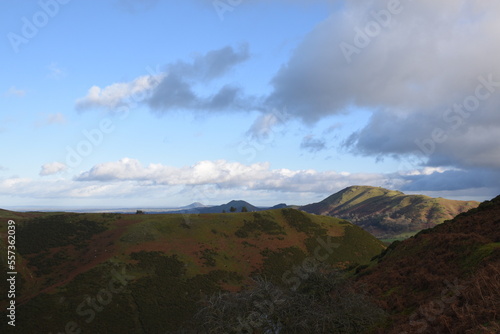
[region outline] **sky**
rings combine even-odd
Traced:
[[[465,200],[487,200],[500,194],[500,36],[500,2],[492,0],[381,0],[377,1],[285,0],[56,0],[24,1],[7,0],[0,2],[0,136],[0,208],[57,207],[87,208],[138,207],[175,207],[197,202],[209,205],[240,198],[260,207],[283,203],[300,205],[316,202],[351,185],[379,186],[409,193]]]

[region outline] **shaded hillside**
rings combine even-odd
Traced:
[[[484,202],[477,208],[461,214],[455,218],[431,229],[425,230],[405,241],[393,243],[382,255],[375,258],[370,266],[358,268],[358,283],[367,287],[370,292],[392,316],[392,320],[380,333],[499,333],[500,329],[500,197]]]
[[[333,216],[348,220],[380,238],[391,238],[432,227],[454,217],[460,213],[476,207],[480,203],[473,201],[459,201],[428,197],[423,195],[407,195],[398,191],[393,191],[378,187],[360,186],[352,186],[332,195],[320,202],[303,206],[300,209],[310,213]]]
[[[245,201],[239,200],[234,200],[225,204],[214,206],[208,206],[189,208],[187,209],[177,210],[170,213],[181,213],[196,214],[215,213],[230,212],[232,207],[236,212],[241,212],[244,207],[250,212],[259,211],[263,210],[257,207],[256,207],[249,203]]]
[[[283,281],[291,286],[298,279],[292,271],[312,258],[320,255],[325,263],[342,268],[368,263],[370,259],[384,249],[383,244],[373,236],[347,221],[325,216],[314,216],[291,208],[257,212],[185,215],[181,214],[146,215],[108,214],[34,214],[24,217],[14,214],[17,225],[17,309],[18,321],[16,330],[25,333],[79,331],[83,333],[164,333],[177,330],[190,321],[200,306],[198,301],[218,291],[237,291],[252,283],[251,276],[262,275],[275,282]],[[5,255],[6,225],[2,220],[0,227],[1,252]],[[0,307],[5,311],[6,301],[0,300]],[[7,271],[3,257],[1,270]],[[4,280],[0,285],[2,291],[6,288]]]

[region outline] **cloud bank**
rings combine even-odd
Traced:
[[[500,168],[500,71],[497,60],[500,49],[500,23],[497,19],[500,3],[492,1],[467,1],[463,0],[443,1],[385,1],[345,2],[345,6],[316,27],[295,51],[291,58],[272,79],[273,91],[267,98],[267,103],[275,107],[287,106],[289,112],[307,122],[315,122],[329,115],[355,112],[357,108],[373,111],[368,125],[350,136],[344,144],[352,153],[378,157],[416,154],[425,155],[425,165],[442,166]]]

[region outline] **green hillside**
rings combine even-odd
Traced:
[[[38,333],[41,327],[43,332],[64,333],[69,332],[94,333],[164,333],[177,330],[190,321],[200,307],[199,301],[219,291],[238,291],[253,284],[252,277],[260,276],[290,289],[296,280],[296,269],[313,260],[338,268],[347,268],[365,264],[385,248],[381,242],[358,226],[337,218],[313,215],[290,208],[256,212],[184,215],[180,214],[148,215],[59,213],[55,214],[32,213],[28,214],[2,212],[3,218],[8,216],[16,221],[17,261],[17,329],[21,333]],[[6,253],[7,226],[4,218],[0,225],[2,257]],[[8,301],[1,300],[0,306],[4,311]],[[0,290],[7,289],[5,279],[0,285]],[[7,262],[2,258],[2,267]]]
[[[490,201],[483,202],[479,207],[459,215],[455,218],[431,229],[425,230],[402,242],[395,242],[368,266],[362,266],[357,269],[359,285],[365,288],[390,315],[389,321],[380,332],[393,334],[406,333],[500,333],[499,317],[500,313],[500,196]]]
[[[320,202],[303,206],[301,210],[312,213],[337,217],[348,220],[361,227],[379,238],[389,238],[408,237],[423,229],[432,227],[454,217],[458,214],[478,206],[480,202],[470,201],[458,201],[439,198],[433,198],[422,195],[406,195],[399,191],[394,191],[378,187],[362,186],[352,186],[332,195]]]

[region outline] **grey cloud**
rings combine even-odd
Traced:
[[[91,87],[85,97],[77,99],[75,107],[79,111],[97,108],[104,108],[113,111],[139,103],[148,105],[153,110],[160,112],[167,112],[171,110],[216,111],[241,110],[245,111],[258,109],[256,97],[245,95],[241,88],[227,84],[223,85],[217,92],[204,96],[198,93],[196,89],[198,85],[203,85],[222,77],[240,63],[248,59],[250,55],[247,44],[236,50],[229,46],[214,50],[202,55],[197,55],[192,62],[180,61],[166,65],[164,72],[142,76],[128,82],[115,83],[103,88],[96,86]]]
[[[308,151],[312,153],[321,151],[327,149],[325,140],[321,139],[314,138],[313,136],[309,135],[304,137],[300,145],[300,148]]]
[[[193,108],[198,97],[193,91],[189,83],[186,82],[183,78],[175,74],[171,73],[165,77],[156,88],[153,94],[148,100],[148,104],[154,109]]]
[[[250,57],[248,45],[244,44],[236,52],[232,47],[228,46],[217,50],[213,50],[209,52],[204,56],[196,58],[193,66],[196,70],[196,73],[206,80],[211,80],[224,74],[236,65],[249,59]]]
[[[241,93],[241,88],[233,87],[228,85],[221,88],[217,94],[213,95],[210,99],[207,104],[208,109],[220,110],[224,110],[228,107],[232,105],[237,101],[239,96]]]
[[[354,112],[358,108],[372,110],[373,115],[368,124],[348,138],[344,144],[354,153],[379,157],[424,154],[429,165],[447,164],[461,167],[468,166],[500,168],[499,140],[500,128],[500,71],[497,58],[500,51],[500,25],[496,13],[500,12],[500,2],[474,0],[440,1],[423,0],[419,1],[401,1],[397,14],[392,14],[389,21],[378,23],[373,13],[387,12],[390,1],[346,2],[345,7],[317,26],[296,50],[290,60],[277,73],[272,80],[273,90],[266,102],[273,107],[287,107],[290,113],[308,122],[313,122],[330,115]],[[479,106],[465,118],[456,112],[446,112],[456,104],[470,103],[478,91],[478,86],[486,80],[491,83],[479,89],[479,96],[488,98],[479,100]],[[447,139],[436,144],[431,154],[422,153],[416,142],[431,139],[434,131],[443,130]],[[341,47],[346,43],[357,49],[346,57]],[[379,31],[364,32],[369,23],[380,27]]]
[[[195,92],[194,87],[197,84],[211,81],[222,76],[240,63],[243,62],[249,58],[249,51],[247,45],[242,45],[238,51],[229,46],[216,50],[211,51],[203,55],[197,55],[192,63],[181,61],[168,65],[166,70],[167,74],[160,83],[154,90],[148,101],[149,106],[154,109],[162,111],[167,111],[171,109],[207,110],[217,110],[222,111],[232,108],[238,110],[248,110],[252,109],[254,104],[251,97],[246,97],[240,88],[234,86],[228,85],[223,86],[218,92],[208,96],[200,96]]]
[[[403,191],[451,191],[484,188],[488,188],[492,190],[492,193],[500,194],[500,172],[496,171],[480,169],[473,169],[469,170],[451,170],[440,173],[436,172],[428,175],[409,175],[403,176],[403,179],[410,181],[400,188]]]
[[[187,79],[204,81],[209,81],[222,76],[237,65],[249,59],[250,57],[249,48],[247,44],[242,44],[237,51],[232,46],[226,46],[216,50],[212,50],[203,55],[199,54],[195,56],[192,62],[188,62],[180,60],[166,66],[166,71],[169,73],[180,76],[187,80]]]

